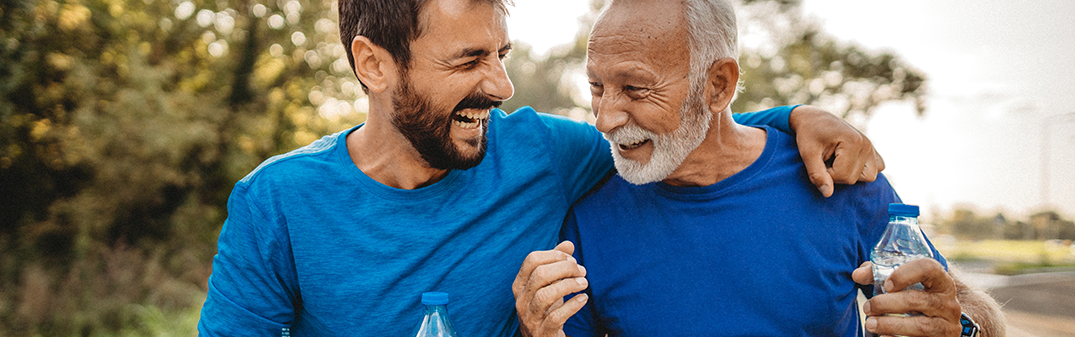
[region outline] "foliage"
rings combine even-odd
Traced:
[[[886,102],[912,101],[919,115],[925,112],[926,78],[925,74],[909,65],[894,53],[886,51],[869,51],[855,44],[837,40],[823,32],[816,21],[805,18],[795,1],[773,2],[746,1],[750,4],[740,7],[740,32],[742,49],[740,61],[744,86],[733,107],[733,111],[749,111],[767,108],[775,105],[808,104],[820,106],[860,127],[873,115],[875,109]]]
[[[977,241],[966,240],[946,243],[934,242],[941,253],[951,261],[958,264],[977,265],[984,263],[991,266],[995,274],[1011,275],[1035,272],[1075,270],[1075,254],[1071,253],[1070,247],[1062,242],[1055,242],[1035,240],[981,240]]]
[[[204,294],[216,237],[226,213],[224,206],[232,184],[268,156],[309,143],[320,135],[363,121],[365,109],[338,41],[331,1],[313,0],[250,1],[166,0],[35,0],[9,3],[0,8],[0,158],[0,335],[93,335],[158,329],[146,318],[196,307]],[[127,330],[143,321],[147,330]]]
[[[515,95],[501,106],[506,111],[512,111],[522,106],[530,106],[537,111],[555,113],[581,119],[592,118],[588,101],[589,92],[588,88],[579,88],[574,80],[578,78],[584,78],[586,49],[589,28],[596,19],[597,12],[604,6],[604,0],[593,0],[590,12],[580,19],[580,30],[573,41],[552,49],[547,56],[535,55],[527,44],[516,42],[516,46],[504,63],[515,88]]]
[[[939,220],[937,224],[940,231],[965,240],[988,240],[993,239],[1016,240],[1075,240],[1075,222],[1064,219],[1056,211],[1042,211],[1031,215],[1029,219],[1013,221],[1000,212],[992,216],[978,216],[972,207],[962,206],[954,209],[950,215]]]

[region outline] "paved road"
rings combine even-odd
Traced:
[[[1058,273],[1032,274],[1007,277],[994,275],[965,273],[963,277],[968,283],[987,290],[1002,305],[1008,321],[1008,337],[1075,337],[1075,272]]]

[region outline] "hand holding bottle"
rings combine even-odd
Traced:
[[[941,264],[933,259],[917,259],[903,265],[892,273],[883,285],[873,285],[877,287],[883,287],[887,293],[875,296],[863,305],[863,312],[868,316],[865,326],[868,331],[882,335],[925,336],[959,336],[961,327],[960,321],[961,307],[956,298],[957,293],[954,281]],[[855,282],[866,285],[874,284],[873,267],[872,262],[865,262],[851,274]],[[923,290],[903,290],[916,283],[922,283]],[[920,313],[922,315],[900,317],[889,314],[904,314],[910,312]]]

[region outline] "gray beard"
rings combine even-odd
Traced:
[[[631,184],[640,185],[663,180],[669,176],[679,167],[689,154],[695,150],[704,140],[709,129],[713,117],[706,107],[701,99],[702,95],[696,95],[692,91],[680,111],[681,117],[681,124],[677,129],[667,135],[658,135],[635,124],[625,125],[604,135],[610,143],[615,165],[620,176]],[[618,144],[629,144],[644,140],[648,139],[654,144],[650,159],[645,163],[622,157],[617,150]]]

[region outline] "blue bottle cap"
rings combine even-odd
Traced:
[[[422,294],[422,305],[445,305],[449,303],[448,294],[444,292],[426,292]]]
[[[891,216],[895,215],[898,216],[912,216],[916,217],[920,215],[919,207],[916,205],[901,204],[895,203],[890,203],[888,209],[888,214]]]

